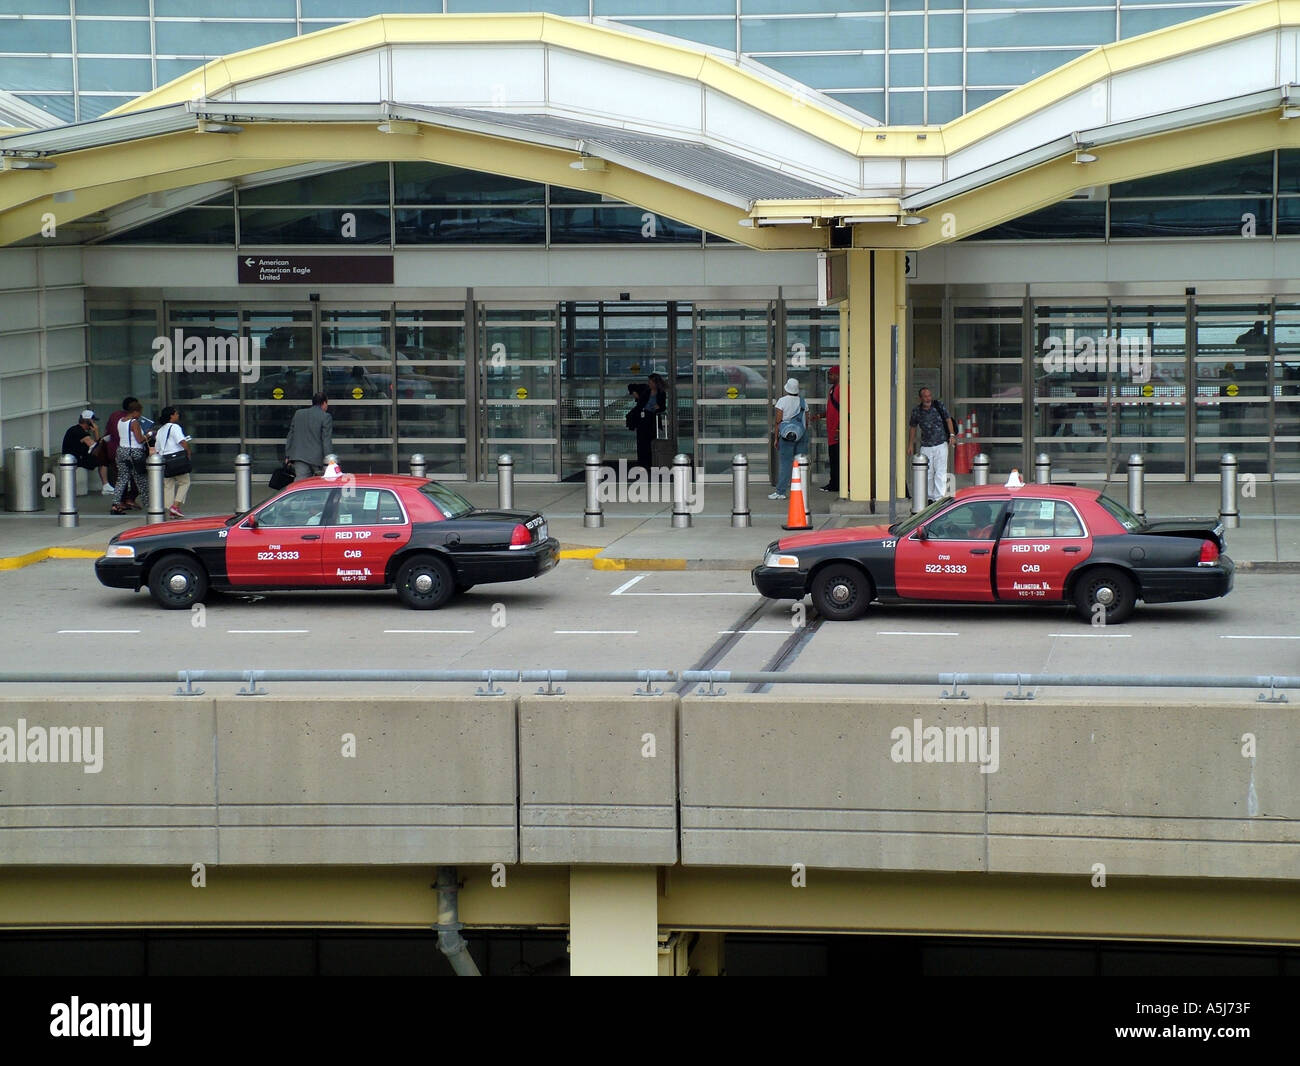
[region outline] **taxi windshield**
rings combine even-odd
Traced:
[[[906,535],[935,516],[944,508],[953,502],[954,497],[947,496],[931,504],[919,513],[913,515],[907,519],[889,527],[890,533],[900,536]]]
[[[473,510],[473,506],[457,492],[435,481],[430,481],[419,487],[419,491],[434,501],[436,505],[446,518],[451,519],[462,517],[468,514]]]

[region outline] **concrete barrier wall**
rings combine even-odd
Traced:
[[[1093,875],[1300,878],[1300,721],[1290,704],[1160,704],[967,701],[900,703],[884,699],[823,699],[790,706],[783,697],[687,697],[681,705],[681,851],[686,865],[822,865],[848,869],[940,870]]]
[[[0,865],[328,865],[485,863],[685,865],[1090,875],[1300,880],[1300,720],[1291,704],[1187,704],[892,700],[806,697],[796,705],[782,695],[647,698],[621,694],[604,697],[322,698],[0,700]]]
[[[524,863],[599,863],[674,864],[677,860],[676,699],[670,696],[587,698],[533,696],[519,701],[520,801],[520,847]]]

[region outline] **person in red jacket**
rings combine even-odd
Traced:
[[[839,493],[839,474],[840,468],[839,455],[840,433],[840,368],[836,366],[830,369],[828,373],[829,386],[824,415],[827,432],[829,474],[828,483],[820,488],[823,491]]]

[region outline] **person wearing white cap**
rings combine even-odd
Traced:
[[[797,380],[791,376],[785,383],[783,396],[774,403],[775,412],[773,432],[777,442],[777,475],[776,490],[767,497],[773,500],[787,498],[790,484],[794,457],[807,451],[807,403],[799,394],[799,386]]]
[[[65,432],[62,444],[61,454],[71,454],[77,459],[79,467],[86,469],[97,469],[101,481],[103,494],[111,494],[113,490],[108,482],[107,471],[108,452],[107,445],[102,439],[96,420],[95,412],[89,408],[81,412],[79,421]]]

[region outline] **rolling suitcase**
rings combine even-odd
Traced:
[[[674,457],[677,451],[675,439],[669,438],[666,423],[666,419],[661,416],[656,420],[656,438],[652,441],[651,454],[651,465],[655,468],[672,466]]]

